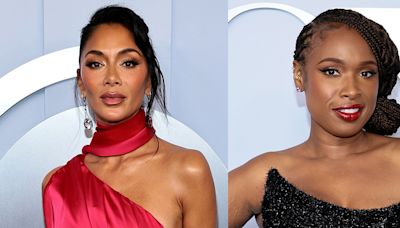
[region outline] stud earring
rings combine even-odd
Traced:
[[[295,77],[296,80],[300,82],[302,81],[301,73],[302,72],[298,71]],[[302,92],[302,89],[298,86],[296,86],[296,90],[298,93]]]
[[[93,122],[89,116],[88,110],[87,106],[86,97],[83,97],[84,109],[85,117],[84,121],[84,125],[85,129],[89,131],[92,130],[93,126]]]

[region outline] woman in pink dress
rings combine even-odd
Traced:
[[[46,227],[50,228],[79,227],[192,227],[216,227],[216,205],[214,185],[208,164],[201,153],[174,145],[157,137],[151,123],[151,114],[155,99],[164,112],[166,112],[163,77],[148,35],[148,28],[142,19],[128,8],[114,6],[108,6],[97,11],[86,26],[82,29],[79,60],[80,67],[77,71],[77,85],[86,109],[91,110],[97,123],[97,127],[90,145],[85,146],[82,153],[73,158],[65,165],[52,170],[44,179],[43,188],[43,204]],[[90,118],[85,118],[85,127],[89,129],[93,126]]]

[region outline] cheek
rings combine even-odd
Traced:
[[[87,70],[83,70],[82,73],[81,79],[85,90],[88,95],[95,93],[97,87],[99,89],[102,83],[101,77],[95,73],[92,72]]]
[[[335,94],[337,89],[336,88],[336,87],[332,82],[328,80],[324,80],[324,78],[320,78],[317,76],[310,75],[312,76],[306,81],[305,86],[305,90],[307,98],[307,99],[320,100],[321,103],[324,100],[332,98]]]
[[[147,71],[144,69],[138,69],[137,71],[133,72],[127,72],[122,75],[121,79],[123,79],[123,84],[125,84],[132,95],[133,94],[140,95],[140,94],[144,96],[144,93],[148,84],[148,80]]]
[[[377,97],[379,89],[379,79],[377,76],[376,79],[374,82],[375,97]]]
[[[372,80],[367,83],[366,83],[365,87],[366,89],[364,93],[368,98],[370,101],[376,103],[377,101],[378,92],[379,88],[379,82],[377,78],[373,80]]]

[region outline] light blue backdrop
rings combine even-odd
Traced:
[[[227,1],[196,1],[172,0],[166,1],[144,0],[119,1],[91,0],[86,1],[34,0],[26,1],[3,1],[0,10],[0,21],[3,31],[0,37],[1,62],[0,69],[0,78],[20,66],[32,60],[55,51],[79,45],[80,29],[87,23],[90,16],[100,5],[117,4],[130,7],[143,17],[150,29],[150,34],[166,80],[167,104],[171,115],[188,126],[207,141],[223,163],[227,166],[227,34],[226,17]],[[27,97],[0,116],[0,165],[5,156],[20,139],[35,126],[75,106],[73,92],[74,80],[70,79],[52,85],[38,91]],[[19,201],[24,200],[18,207],[24,207],[24,202],[28,207],[21,209],[21,214],[13,218],[5,218],[5,209],[17,207],[8,203],[16,201],[0,201],[0,222],[6,227],[21,227],[21,224],[30,224],[30,227],[42,227],[41,221],[36,219],[42,211],[28,211],[33,203],[39,203],[37,198],[30,200],[23,196]],[[219,221],[220,226],[226,226],[226,199],[222,199],[220,218],[225,218]],[[28,182],[19,187],[29,191],[39,183]],[[9,191],[0,191],[3,198],[21,197]],[[0,176],[13,176],[3,165],[0,169]],[[26,169],[43,168],[43,163],[26,166]],[[19,82],[22,87],[36,78],[33,73],[30,80]],[[7,96],[1,96],[0,104],[7,100]],[[221,178],[222,186],[226,185],[227,178]],[[2,182],[0,187],[4,190],[7,183]],[[221,189],[226,198],[226,189]],[[7,164],[7,168],[18,164]],[[29,174],[29,169],[23,172]],[[15,221],[22,218],[25,221]],[[78,59],[75,66],[78,67]]]
[[[21,65],[44,54],[65,48],[79,45],[80,30],[87,22],[94,10],[103,5],[119,3],[130,7],[143,17],[150,28],[153,41],[161,66],[166,78],[168,107],[172,115],[189,126],[205,139],[227,165],[227,50],[226,1],[202,1],[190,2],[182,0],[164,1],[147,0],[127,1],[108,1],[92,0],[88,1],[32,0],[28,1],[16,0],[2,3],[0,17],[3,34],[0,38],[0,47],[2,51],[0,70],[0,77]],[[43,120],[55,114],[74,106],[73,96],[67,96],[74,84],[73,80],[68,80],[37,92],[15,106],[6,113],[0,117],[0,158],[24,133]],[[7,97],[1,97],[0,102]]]

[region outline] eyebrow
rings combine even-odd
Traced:
[[[141,56],[142,56],[141,52],[133,48],[126,48],[122,50],[121,50],[116,54],[118,55],[122,55],[127,53],[134,52]],[[85,57],[89,55],[90,54],[92,54],[98,56],[104,56],[104,53],[98,50],[92,50],[88,51],[85,55]]]
[[[119,55],[125,54],[131,52],[135,52],[141,56],[142,56],[142,53],[139,51],[133,48],[127,48],[125,49],[124,49],[118,52],[118,56]]]
[[[342,64],[346,63],[342,60],[337,58],[327,57],[329,58],[325,58],[318,62],[318,64],[325,62],[333,62],[341,64]],[[360,65],[373,65],[377,66],[377,65],[376,61],[370,60],[365,60],[367,61],[362,61]]]

